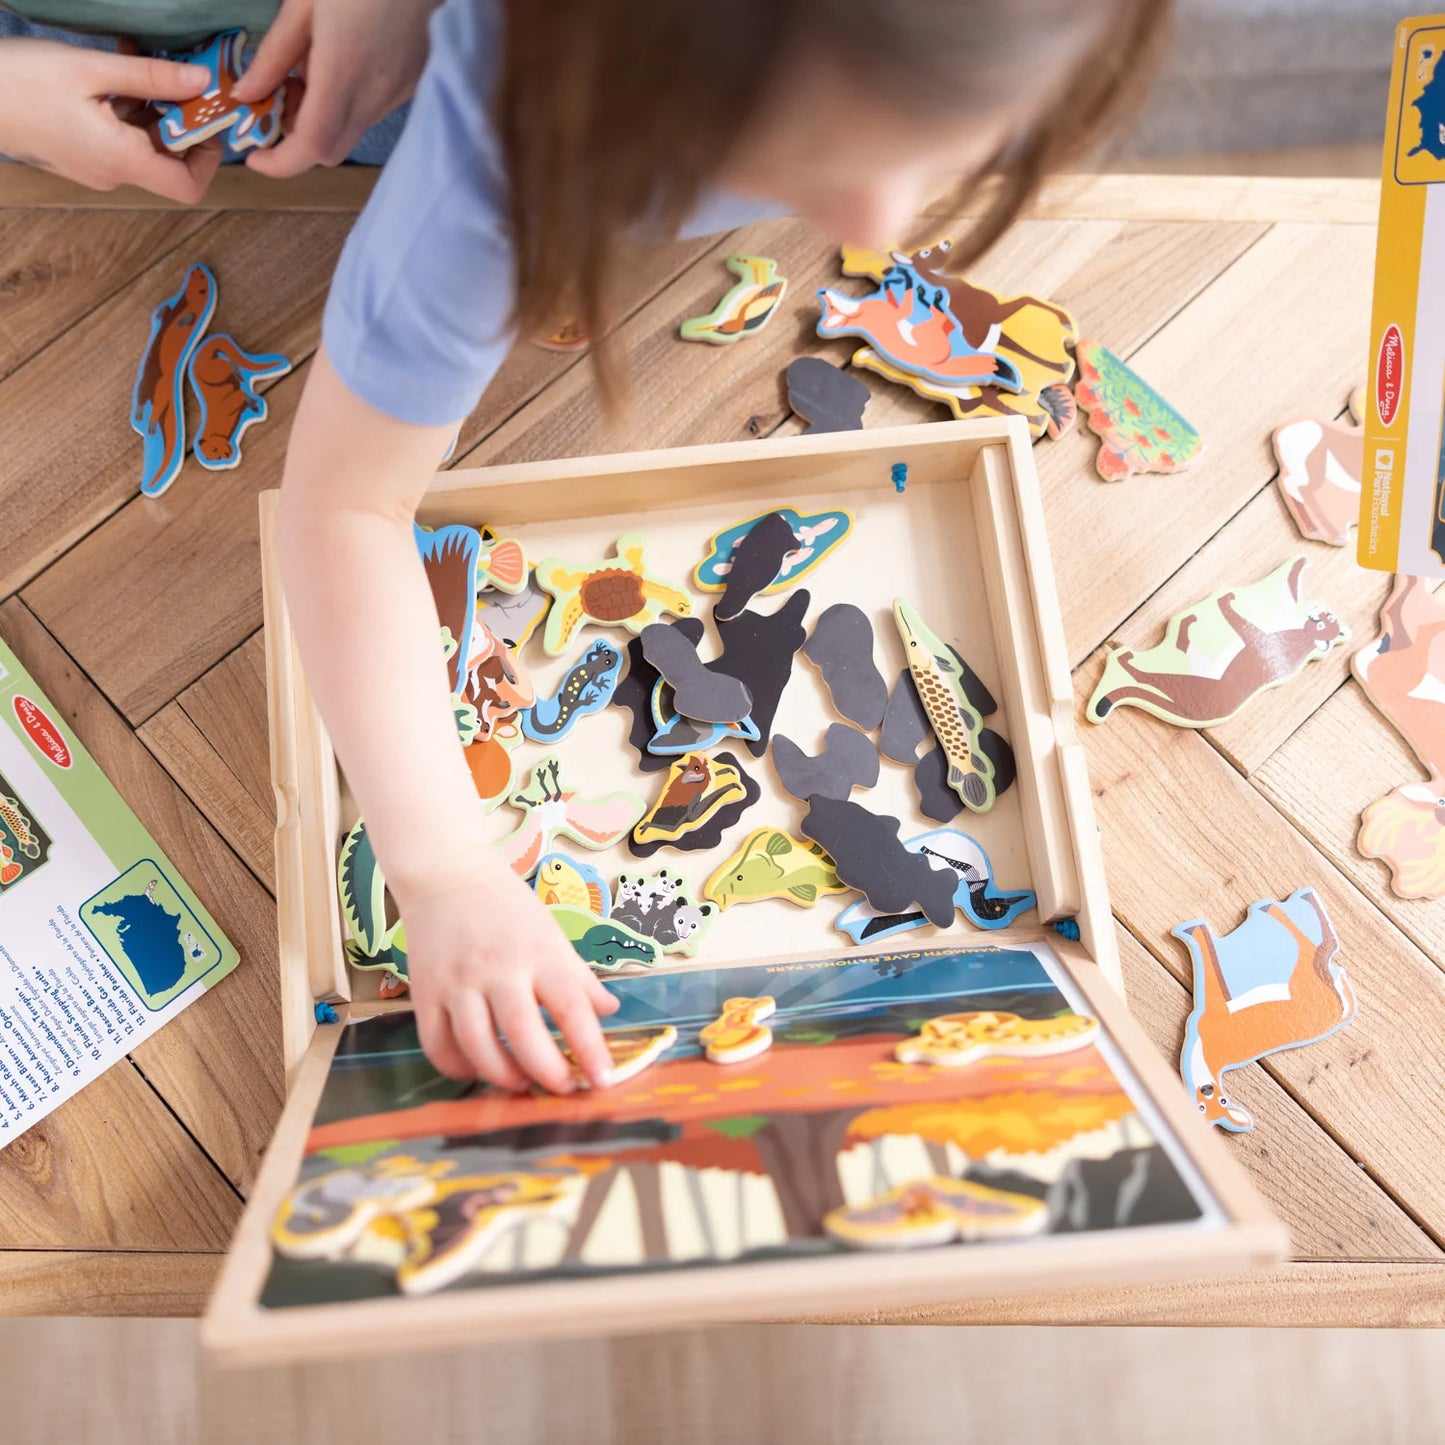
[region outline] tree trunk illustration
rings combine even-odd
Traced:
[[[845,1204],[836,1158],[845,1145],[848,1126],[862,1110],[850,1108],[817,1113],[777,1115],[751,1139],[776,1189],[788,1235],[795,1238],[821,1235],[823,1217],[828,1211]]]

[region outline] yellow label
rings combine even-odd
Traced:
[[[1369,366],[1366,385],[1364,466],[1358,556],[1364,566],[1430,576],[1445,575],[1445,484],[1442,480],[1442,429],[1445,419],[1445,237],[1445,14],[1405,20],[1397,32],[1385,140]]]

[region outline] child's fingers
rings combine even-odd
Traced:
[[[620,1001],[602,982],[595,973],[588,968],[584,975],[584,986],[587,997],[597,1017],[608,1017],[620,1007]]]
[[[427,1058],[440,1073],[455,1079],[472,1079],[475,1073],[456,1041],[448,1014],[443,1009],[418,1002],[415,1013],[420,1041]]]
[[[215,147],[198,147],[181,158],[157,152],[145,131],[116,121],[116,179],[185,205],[193,205],[202,199],[220,161],[219,149]]]
[[[529,1080],[500,1044],[485,998],[474,992],[466,992],[450,1001],[448,1009],[453,1035],[458,1046],[477,1075],[500,1088],[513,1092],[521,1092],[528,1088]]]
[[[594,1005],[584,979],[571,970],[566,973],[538,980],[538,996],[571,1047],[582,1071],[594,1087],[605,1088],[612,1084],[613,1061],[598,1023]]]
[[[312,21],[311,5],[290,3],[282,6],[279,14],[258,47],[252,62],[235,86],[233,93],[238,100],[248,103],[264,98],[277,88],[307,52],[311,43]]]
[[[147,101],[192,99],[202,93],[210,79],[210,73],[205,66],[148,57],[85,51],[87,83],[93,86],[95,95],[113,94]]]
[[[530,1077],[554,1093],[571,1093],[576,1086],[572,1071],[543,1023],[537,1002],[530,989],[512,985],[504,992],[493,993],[490,1000],[494,1018],[515,1060]]]

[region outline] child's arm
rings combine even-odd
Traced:
[[[414,539],[413,514],[454,429],[397,423],[356,398],[336,375],[324,349],[318,354],[293,426],[280,507],[280,557],[289,610],[310,682],[407,929],[409,975],[423,1047],[439,1069],[457,1076],[479,1075],[505,1088],[523,1087],[527,1076],[560,1093],[573,1088],[572,1074],[546,1030],[537,1005],[546,1005],[595,1085],[610,1082],[610,1057],[595,1016],[612,1012],[617,1003],[579,959],[529,887],[509,869],[487,836],[472,779],[458,744],[434,605]],[[498,1045],[497,1032],[505,1034],[511,1057]]]
[[[157,152],[147,132],[120,119],[110,97],[144,100],[189,100],[201,94],[209,80],[206,68],[158,59],[80,49],[52,41],[13,37],[0,41],[0,154],[52,171],[99,191],[130,183],[179,203],[194,204],[202,198],[222,158],[218,145],[196,146],[178,158]]]

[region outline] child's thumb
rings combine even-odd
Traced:
[[[97,53],[91,59],[90,72],[97,94],[109,94],[141,101],[175,101],[191,99],[202,93],[211,78],[206,66],[141,56]]]

